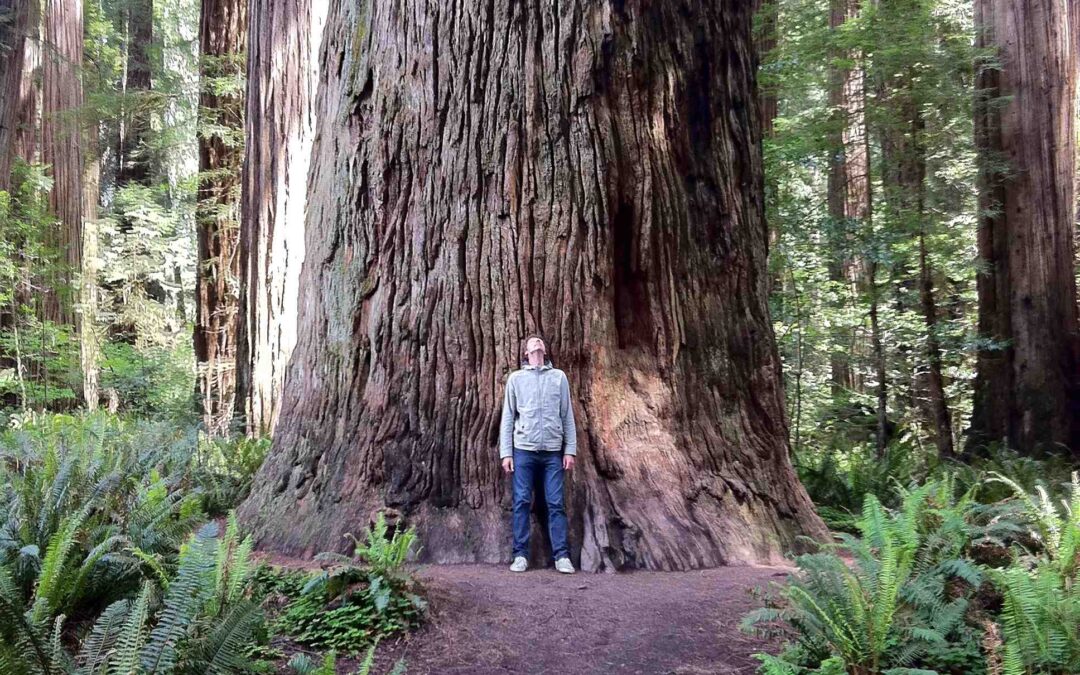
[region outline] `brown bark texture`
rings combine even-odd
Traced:
[[[32,162],[35,149],[37,95],[34,83],[35,71],[39,64],[38,34],[40,23],[40,9],[37,0],[0,0],[0,190],[8,190],[12,164],[15,157]]]
[[[236,367],[237,384],[236,405],[249,436],[272,434],[280,409],[285,370],[296,341],[299,276],[304,257],[304,228],[308,171],[315,129],[315,96],[318,83],[319,48],[325,16],[325,3],[318,0],[252,0],[249,7],[251,41],[248,49],[245,142],[239,258],[240,288]]]
[[[151,176],[150,163],[144,143],[146,136],[151,130],[151,107],[143,99],[152,89],[152,73],[151,52],[153,48],[153,0],[129,0],[124,8],[127,38],[125,47],[126,65],[123,87],[124,95],[123,108],[115,139],[117,164],[115,183],[120,186],[132,183],[148,183]]]
[[[972,447],[999,441],[1024,453],[1067,448],[1080,454],[1080,327],[1076,305],[1074,181],[1075,175],[1075,104],[1078,48],[1075,3],[1015,3],[1004,0],[976,0],[975,15],[979,46],[995,46],[1000,68],[981,68],[975,87],[984,94],[976,108],[976,140],[981,156],[978,247],[982,266],[977,281],[980,335],[997,343],[978,354],[971,437]]]
[[[243,72],[242,56],[247,42],[246,0],[202,0],[199,37],[201,54],[200,133],[199,142],[200,178],[196,219],[197,239],[196,323],[194,331],[194,347],[198,371],[198,384],[206,432],[217,437],[229,431],[234,406],[239,260],[238,249],[239,223],[240,173],[243,158],[242,135],[244,106],[243,97],[235,87],[221,87],[230,80],[241,77]]]
[[[402,6],[353,0],[334,5],[325,28],[319,121],[312,166],[298,336],[274,445],[240,514],[264,547],[301,555],[349,546],[342,534],[362,531],[375,510],[393,506],[419,531],[422,561],[445,562],[509,560],[510,485],[498,462],[497,437],[505,379],[518,363],[520,338],[535,330],[547,336],[556,364],[569,374],[578,426],[578,464],[566,481],[572,557],[585,570],[694,568],[777,558],[801,534],[826,535],[790,463],[779,361],[767,306],[763,182],[751,28],[752,2],[431,3]]]
[[[855,250],[858,231],[869,221],[871,209],[869,142],[865,112],[866,87],[864,70],[861,66],[849,67],[845,62],[861,60],[861,55],[839,52],[834,55],[829,93],[830,105],[835,112],[836,118],[830,145],[833,155],[827,179],[827,207],[834,233],[834,242],[830,247],[835,253],[829,267],[830,280],[847,289],[849,298],[857,297],[861,282],[860,262]],[[840,335],[830,359],[832,387],[834,394],[862,387],[851,362],[857,347],[854,335]],[[859,16],[861,0],[830,0],[830,27],[835,31]]]
[[[78,117],[83,101],[81,70],[83,51],[83,20],[81,0],[47,0],[44,4],[44,40],[42,54],[42,162],[48,166],[54,185],[49,195],[50,210],[56,221],[49,234],[48,242],[58,253],[61,266],[51,278],[43,295],[42,318],[74,327],[77,293],[74,285],[82,263],[83,213],[83,180],[84,168],[81,131]]]

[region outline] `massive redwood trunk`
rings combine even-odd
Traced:
[[[577,2],[564,5],[452,2],[409,7],[349,0],[336,4],[327,22],[300,303],[300,332],[272,450],[241,513],[263,546],[302,555],[349,546],[342,533],[362,531],[375,508],[396,507],[419,529],[424,561],[508,561],[510,486],[499,465],[496,443],[504,381],[517,364],[519,338],[536,329],[547,335],[556,364],[569,374],[577,420],[579,462],[567,483],[572,555],[586,571],[624,568],[681,569],[775,558],[801,534],[826,534],[791,466],[777,352],[766,302],[766,230],[762,216],[763,180],[750,29],[752,2]]]
[[[210,435],[224,435],[228,432],[234,407],[239,258],[237,247],[239,236],[240,173],[243,157],[243,132],[242,57],[247,41],[246,0],[202,0],[199,37],[201,54],[200,133],[199,143],[200,179],[196,219],[197,231],[196,323],[194,331],[194,345],[198,371],[198,384],[205,428]]]
[[[1067,447],[1080,454],[1080,361],[1074,250],[1075,106],[1077,62],[1076,11],[1066,3],[1015,3],[1004,0],[977,0],[975,5],[980,44],[996,46],[1001,69],[982,69],[975,87],[986,94],[976,113],[976,141],[981,151],[979,255],[985,266],[978,276],[979,332],[998,345],[979,351],[972,428],[973,443],[1001,441],[1023,452]]]
[[[271,434],[280,409],[285,369],[296,341],[299,276],[304,256],[304,227],[308,170],[315,128],[315,94],[318,81],[319,48],[326,9],[324,0],[300,0],[284,3],[273,0],[252,0],[247,68],[245,161],[244,165],[239,256],[240,291],[236,365],[236,407],[249,435]]]

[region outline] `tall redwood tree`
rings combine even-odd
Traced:
[[[81,76],[84,26],[81,1],[43,1],[42,98],[42,132],[41,161],[48,166],[54,184],[49,194],[50,211],[57,221],[49,231],[48,242],[57,252],[62,265],[59,271],[50,279],[43,297],[41,318],[72,326],[76,325],[76,275],[81,271],[84,208],[82,135],[77,116],[84,99]]]
[[[247,0],[202,0],[199,32],[201,63],[199,162],[200,175],[196,221],[197,244],[196,319],[194,331],[194,349],[198,367],[198,386],[205,427],[212,436],[228,433],[234,407],[239,261],[240,174],[243,157],[243,124],[244,104],[242,82],[244,67],[243,55],[247,42]]]
[[[579,429],[579,462],[567,483],[572,555],[586,571],[630,567],[680,569],[775,558],[801,534],[826,534],[790,464],[778,357],[766,302],[767,233],[763,220],[763,180],[751,29],[752,0],[581,2],[555,7],[545,4],[455,2],[408,6],[349,1],[334,5],[324,34],[319,123],[312,163],[298,338],[274,443],[241,515],[266,547],[301,554],[346,547],[342,535],[366,527],[374,509],[394,506],[419,530],[423,560],[444,562],[508,560],[510,486],[498,463],[497,432],[505,378],[517,366],[520,337],[535,329],[547,335],[557,364],[569,374]]]
[[[236,408],[249,434],[260,435],[272,432],[279,412],[286,366],[296,341],[299,275],[304,256],[304,228],[308,171],[315,129],[315,95],[318,82],[319,48],[326,9],[326,0],[250,0],[250,41],[247,60],[246,131],[239,250],[240,289],[236,365]]]
[[[1076,3],[1015,3],[1004,0],[975,0],[975,17],[980,45],[996,47],[999,67],[982,67],[975,88],[984,94],[976,111],[976,140],[983,164],[980,179],[979,256],[984,266],[978,277],[979,333],[995,343],[979,351],[972,428],[973,443],[1002,442],[1022,452],[1067,448],[1080,454],[1080,323],[1077,312],[1074,185],[1076,161],[1075,108],[1078,45]]]

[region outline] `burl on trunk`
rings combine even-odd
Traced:
[[[407,5],[351,0],[332,8],[325,32],[318,133],[313,154],[298,343],[286,378],[284,403],[272,450],[241,513],[264,547],[301,555],[348,547],[342,533],[362,531],[375,508],[394,506],[420,531],[422,561],[508,561],[510,488],[498,462],[497,434],[504,381],[518,362],[520,337],[534,330],[546,335],[556,364],[570,376],[579,431],[579,463],[566,483],[572,557],[587,571],[625,568],[682,569],[774,559],[801,534],[826,534],[790,464],[777,351],[766,302],[767,233],[763,219],[763,180],[751,29],[752,1],[499,3],[453,2]]]

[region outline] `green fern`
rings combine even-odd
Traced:
[[[141,655],[142,669],[148,673],[168,673],[175,667],[177,658],[177,646],[213,593],[213,568],[217,546],[215,539],[217,528],[213,523],[201,529],[183,548],[176,577],[171,581],[164,602],[164,607],[158,616],[157,622]]]
[[[967,604],[965,596],[950,598],[946,587],[949,580],[979,581],[981,574],[963,559],[948,557],[957,554],[957,547],[941,545],[941,526],[962,530],[956,520],[965,521],[973,507],[965,495],[955,499],[955,485],[947,480],[900,492],[900,508],[890,513],[874,495],[867,495],[856,527],[860,536],[840,534],[840,545],[796,558],[797,573],[792,574],[769,606],[749,614],[742,622],[742,629],[768,636],[790,638],[801,662],[796,663],[783,656],[759,656],[765,673],[801,672],[803,666],[818,668],[837,658],[849,671],[858,673],[907,672],[930,650],[945,644],[962,626]],[[833,550],[838,549],[852,558],[851,565]]]
[[[1080,549],[1080,474],[1073,472],[1069,495],[1059,508],[1054,505],[1045,486],[1038,485],[1033,496],[1014,481],[998,474],[995,479],[1013,489],[1017,499],[1026,507],[1033,535],[1043,549],[1035,553],[1023,551],[1009,568],[991,571],[992,578],[1003,596],[1003,607],[999,623],[1004,642],[1003,667],[1007,675],[1024,675],[1028,673],[1080,673]]]

